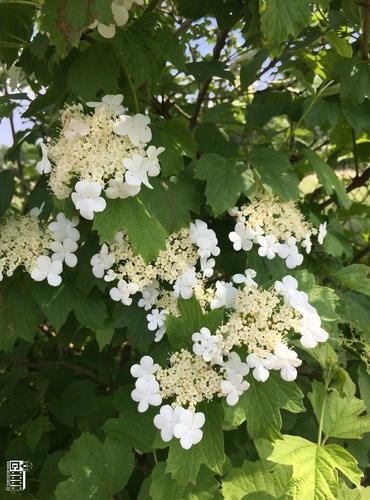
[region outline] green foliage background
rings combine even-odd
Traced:
[[[148,113],[152,120],[153,144],[167,148],[161,157],[162,177],[153,181],[154,190],[143,189],[138,197],[113,202],[83,230],[86,243],[79,251],[79,271],[67,273],[62,285],[54,290],[44,283],[36,283],[21,271],[0,283],[0,481],[5,483],[6,459],[32,460],[26,493],[0,493],[1,498],[50,499],[236,499],[246,498],[353,499],[369,498],[370,400],[370,213],[368,192],[370,140],[369,0],[351,0],[153,0],[131,8],[129,22],[109,40],[88,28],[95,18],[108,25],[112,20],[111,1],[43,0],[1,0],[0,5],[0,118],[12,118],[17,110],[29,121],[26,130],[14,132],[14,145],[2,153],[0,167],[0,213],[4,220],[13,213],[24,213],[45,201],[45,218],[61,209],[34,168],[39,156],[38,140],[50,141],[57,136],[59,112],[63,105],[101,99],[102,95],[122,93],[130,113]],[[130,394],[134,384],[129,369],[146,352],[165,363],[168,351],[181,347],[180,332],[189,339],[195,328],[223,320],[205,317],[200,325],[196,301],[186,301],[181,319],[168,330],[168,342],[154,344],[147,328],[143,309],[112,304],[103,284],[91,276],[89,261],[100,241],[109,240],[123,224],[136,250],[149,263],[163,247],[166,236],[200,217],[216,231],[222,251],[217,263],[218,274],[229,278],[245,264],[245,256],[235,255],[226,236],[233,227],[224,211],[254,195],[256,184],[286,200],[294,200],[315,224],[328,220],[328,232],[323,251],[316,250],[305,259],[305,270],[292,272],[321,315],[331,340],[311,351],[299,350],[304,362],[296,382],[288,383],[273,374],[265,384],[254,381],[235,407],[214,403],[201,406],[207,421],[202,442],[186,451],[177,443],[164,444],[152,423],[156,408],[139,415]],[[285,272],[250,255],[248,262],[266,282]],[[9,92],[9,78],[16,73],[14,90]]]

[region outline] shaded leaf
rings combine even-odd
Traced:
[[[308,0],[266,0],[266,7],[261,14],[261,26],[264,36],[268,39],[269,43],[279,43],[288,39],[289,35],[296,37],[303,28],[308,25],[311,18],[311,11]]]

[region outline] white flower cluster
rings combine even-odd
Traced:
[[[69,221],[62,212],[58,214],[56,220],[50,223],[47,228],[34,214],[40,213],[40,209],[32,209],[31,213],[27,215],[9,218],[1,228],[0,235],[0,282],[4,275],[11,277],[17,267],[22,266],[31,276],[35,281],[42,281],[46,279],[50,286],[58,286],[62,280],[61,275],[63,268],[63,262],[70,267],[76,267],[77,259],[75,253],[78,248],[77,242],[81,236],[76,227],[79,223],[77,216]]]
[[[114,0],[111,7],[114,20],[114,23],[107,25],[100,22],[96,19],[89,27],[91,29],[97,28],[98,33],[105,38],[114,38],[116,31],[116,27],[122,27],[128,22],[129,18],[129,11],[135,3],[139,5],[143,5],[145,0]]]
[[[159,406],[165,398],[172,404],[165,404],[154,419],[154,424],[161,432],[162,439],[167,442],[174,437],[179,438],[182,447],[187,450],[202,439],[203,413],[196,413],[196,405],[203,401],[209,401],[216,397],[225,397],[228,405],[233,406],[237,404],[241,395],[250,388],[250,383],[244,378],[250,373],[256,381],[265,382],[269,377],[271,370],[279,371],[282,379],[287,382],[294,381],[297,376],[297,369],[302,363],[295,351],[288,346],[288,340],[294,333],[299,334],[302,347],[311,348],[328,339],[328,333],[321,328],[321,320],[315,308],[309,304],[307,293],[298,290],[298,281],[289,275],[274,284],[273,288],[266,290],[259,289],[255,281],[256,273],[253,269],[247,269],[244,274],[235,274],[232,280],[242,286],[238,289],[230,283],[217,281],[214,295],[208,297],[210,309],[226,307],[226,320],[213,334],[206,326],[192,334],[192,352],[183,349],[172,354],[169,361],[169,367],[161,368],[148,356],[143,357],[140,364],[132,367],[131,374],[138,378],[132,398],[139,403],[139,411],[145,411],[149,405]],[[165,319],[158,311],[150,317],[154,328],[163,324]],[[244,362],[234,348],[248,351]]]
[[[87,105],[95,109],[94,115],[85,115],[80,105],[67,107],[62,114],[63,126],[58,140],[49,147],[41,143],[42,158],[35,167],[40,174],[50,174],[49,185],[58,199],[64,199],[70,196],[76,208],[84,219],[92,220],[95,213],[104,211],[106,207],[106,199],[123,199],[138,195],[143,185],[152,190],[149,178],[160,174],[158,155],[164,151],[163,147],[146,146],[152,137],[149,118],[141,114],[131,116],[123,115],[124,109],[122,105],[123,95],[105,95],[101,102],[88,102]],[[104,191],[105,197],[101,196]]]
[[[205,280],[212,275],[215,261],[212,257],[219,255],[220,251],[215,233],[202,220],[196,220],[190,227],[170,236],[167,240],[166,249],[161,251],[157,259],[152,263],[146,264],[140,255],[134,255],[132,247],[127,236],[123,231],[119,231],[113,242],[103,244],[99,253],[94,255],[91,259],[92,271],[95,277],[104,278],[107,282],[118,280],[117,285],[110,290],[110,296],[114,300],[129,306],[132,302],[132,296],[140,291],[141,295],[138,305],[147,311],[148,329],[155,333],[155,341],[161,340],[166,331],[165,322],[167,314],[177,315],[177,298],[189,299],[195,294],[198,300],[205,305],[207,301],[204,285]]]
[[[317,230],[311,227],[309,223],[303,219],[301,212],[297,209],[293,202],[286,202],[277,197],[270,198],[265,195],[258,195],[251,204],[229,210],[229,214],[235,217],[237,221],[234,230],[229,233],[229,239],[233,244],[233,248],[237,251],[242,250],[247,251],[251,250],[254,244],[259,245],[258,252],[259,256],[274,259],[276,255],[285,260],[285,264],[290,270],[302,264],[304,256],[299,249],[298,244],[305,249],[306,253],[310,253],[312,246],[311,237],[317,234]],[[318,243],[322,245],[326,232],[326,222],[319,227]]]

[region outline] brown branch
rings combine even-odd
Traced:
[[[187,29],[194,21],[194,19],[189,19],[187,20],[179,26],[179,27],[174,33],[175,36],[177,37],[182,33],[187,30]]]
[[[370,0],[359,0],[357,3],[362,6],[364,10],[363,27],[363,33],[361,53],[362,53],[362,61],[369,61],[369,52],[368,48],[369,42],[370,18]]]
[[[370,178],[370,167],[369,166],[360,176],[356,176],[352,181],[346,188],[346,192],[348,193],[352,191],[357,188],[364,186],[368,181]],[[319,205],[321,209],[322,209],[326,207],[332,203],[332,200],[329,198]],[[320,193],[322,189],[322,187],[318,187],[312,194],[312,198],[313,200],[316,196],[316,195]]]
[[[152,0],[149,4],[145,11],[146,13],[153,12],[157,6],[162,3],[162,0]]]
[[[201,108],[207,94],[210,85],[212,81],[212,77],[206,80],[203,85],[200,89],[198,95],[195,105],[195,108],[190,120],[190,129],[193,129],[197,123]],[[214,47],[213,52],[212,60],[218,60],[220,56],[221,52],[225,45],[229,33],[228,29],[221,32]]]

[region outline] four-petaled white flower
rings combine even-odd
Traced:
[[[84,136],[88,134],[90,129],[88,124],[82,120],[79,120],[74,118],[72,119],[71,119],[66,130],[64,130],[64,135],[67,139],[71,139],[76,137],[80,137]]]
[[[278,248],[277,252],[280,258],[285,259],[285,264],[289,269],[293,269],[298,266],[302,264],[303,260],[303,255],[299,253],[298,248],[296,242],[296,238],[291,235],[288,239],[287,244],[280,244],[279,248]]]
[[[121,93],[116,95],[105,95],[100,102],[95,102],[91,101],[86,103],[89,107],[95,108],[95,112],[99,112],[106,109],[111,113],[120,114],[124,113],[124,107],[122,106],[123,96]]]
[[[88,220],[93,220],[95,212],[102,212],[106,207],[106,201],[100,196],[101,192],[101,187],[98,182],[78,181],[75,186],[75,192],[72,193],[71,197],[74,204],[76,208],[80,212],[81,216]]]
[[[37,171],[41,174],[45,174],[50,173],[52,168],[50,160],[48,158],[48,150],[47,146],[43,143],[39,143],[42,151],[42,159],[37,163],[36,167]]]
[[[318,242],[321,246],[323,244],[325,236],[326,236],[327,232],[327,222],[322,223],[324,224],[320,224],[319,229]]]
[[[115,199],[119,198],[124,199],[135,196],[139,193],[141,189],[141,185],[132,185],[127,183],[123,181],[123,175],[121,175],[109,180],[109,187],[105,191],[107,198],[111,199]]]
[[[243,222],[238,222],[235,226],[235,230],[229,233],[229,238],[232,243],[233,241],[233,246],[234,250],[238,251],[242,249],[245,251],[249,251],[253,246],[253,241],[256,235],[255,231],[249,228],[247,230]]]
[[[243,376],[239,373],[231,371],[227,375],[227,380],[223,380],[220,385],[221,391],[223,395],[226,395],[226,401],[229,406],[233,406],[237,404],[240,395],[241,395],[251,386],[247,381],[243,380]]]
[[[219,339],[217,336],[211,334],[210,330],[206,327],[200,328],[200,332],[196,332],[192,335],[193,345],[193,351],[196,356],[201,356],[205,361],[209,362],[220,358],[221,351],[218,345]]]
[[[307,233],[304,239],[301,243],[301,246],[306,249],[306,252],[308,255],[311,251],[312,247],[311,237],[310,233]]]
[[[122,162],[126,169],[125,177],[126,183],[132,186],[138,186],[140,187],[142,183],[149,188],[153,189],[148,179],[148,172],[149,164],[148,160],[139,154],[138,153],[134,153],[131,158],[123,158]]]
[[[220,248],[216,245],[218,245],[218,241],[216,235],[214,231],[208,228],[207,224],[203,221],[198,219],[194,221],[196,222],[190,224],[190,237],[191,241],[195,243],[198,247],[198,253],[201,258],[207,258],[211,256],[211,255],[216,256],[220,254]]]
[[[180,439],[180,443],[183,449],[190,449],[192,445],[194,445],[200,442],[203,436],[203,432],[201,429],[205,422],[205,417],[204,413],[200,412],[194,413],[187,409],[183,409],[179,414],[179,421],[174,427],[174,436]]]
[[[321,326],[321,319],[317,313],[311,313],[303,316],[300,321],[298,329],[302,336],[300,340],[301,345],[306,348],[315,348],[318,342],[324,342],[328,339],[329,335]]]
[[[156,147],[152,145],[147,148],[146,153],[148,160],[148,175],[152,177],[155,176],[159,175],[160,171],[160,167],[158,157],[158,155],[165,151],[165,148],[163,147],[156,148]]]
[[[151,313],[147,315],[148,327],[149,330],[152,331],[162,328],[164,326],[166,319],[165,315],[169,313],[170,312],[166,309],[162,310],[162,311],[158,309],[153,309]]]
[[[147,143],[151,141],[152,136],[152,132],[148,126],[150,123],[150,119],[146,116],[139,113],[134,116],[122,115],[117,123],[113,127],[113,131],[118,135],[128,136],[130,140],[134,146],[139,146]]]
[[[131,305],[132,299],[129,295],[134,295],[138,290],[138,285],[134,283],[128,283],[122,279],[118,281],[117,287],[115,287],[110,290],[110,294],[111,298],[115,301],[121,301],[125,305]]]
[[[92,266],[92,272],[96,278],[102,278],[107,270],[111,268],[115,262],[115,258],[114,254],[110,254],[107,244],[103,244],[101,248],[100,253],[96,254],[91,258],[90,263]]]
[[[153,305],[155,301],[159,294],[159,282],[155,279],[154,279],[150,286],[145,286],[142,292],[142,298],[138,301],[138,305],[139,307],[143,307],[146,311],[152,308]]]
[[[146,377],[139,377],[136,381],[135,385],[135,389],[131,392],[131,396],[134,401],[139,403],[138,407],[138,411],[141,413],[146,411],[150,405],[154,406],[158,406],[162,403],[162,398],[159,393],[159,385],[154,376],[151,375]]]
[[[52,256],[52,261],[58,260],[62,262],[64,261],[68,267],[75,267],[77,263],[77,257],[74,253],[78,248],[78,244],[73,240],[67,237],[63,242],[57,241],[52,242],[50,245],[51,250],[54,252]]]
[[[270,356],[269,363],[269,369],[280,370],[281,378],[288,382],[295,380],[297,376],[297,372],[296,368],[302,364],[302,360],[298,359],[298,356],[296,352],[288,348],[286,344],[279,342],[276,346],[274,350],[273,358]]]
[[[268,236],[263,236],[259,237],[258,242],[260,246],[258,250],[258,254],[262,257],[266,257],[270,260],[275,258],[275,254],[278,252],[280,245],[277,241],[275,236],[273,235],[266,235]]]
[[[141,358],[140,363],[140,364],[133,364],[130,370],[132,376],[136,378],[142,377],[146,377],[154,374],[160,367],[156,362],[155,364],[153,358],[147,355]]]
[[[100,22],[96,19],[89,27],[91,29],[97,28],[98,31],[101,36],[109,39],[114,37],[116,32],[116,26],[120,27],[125,25],[129,19],[128,8],[124,5],[117,5],[113,4],[111,8],[112,8],[112,12],[114,19],[114,24],[106,25]]]
[[[234,372],[240,374],[244,376],[248,374],[250,370],[249,365],[243,362],[242,363],[240,356],[235,352],[231,352],[228,356],[228,360],[222,364],[222,372],[223,370],[226,374],[230,372]]]
[[[274,287],[277,292],[284,297],[284,302],[288,305],[292,307],[303,315],[308,314],[315,313],[316,309],[308,303],[308,295],[304,292],[298,290],[298,282],[293,276],[287,275],[280,281],[276,281]]]
[[[32,279],[36,281],[42,281],[46,278],[49,285],[54,286],[59,286],[62,280],[63,279],[59,276],[63,269],[62,263],[60,260],[52,261],[49,256],[41,255],[37,260],[36,267],[32,270],[31,275]]]
[[[227,308],[232,308],[234,305],[234,300],[237,293],[237,289],[233,287],[232,283],[228,283],[221,281],[216,281],[216,291],[214,299],[210,302],[210,307],[212,310],[215,309],[220,308],[224,306]]]
[[[205,257],[200,259],[201,273],[202,271],[204,278],[208,278],[212,276],[214,271],[213,269],[215,265],[215,259]]]
[[[252,353],[247,356],[246,361],[249,367],[253,369],[252,374],[255,380],[264,382],[268,379],[269,375],[270,364],[273,354],[269,353],[266,358],[259,358],[256,354]]]
[[[232,280],[236,283],[239,284],[243,283],[248,287],[254,286],[254,287],[258,286],[256,282],[252,279],[255,278],[257,274],[255,270],[251,269],[246,269],[243,276],[243,274],[236,274],[232,276]]]
[[[173,408],[169,405],[165,405],[160,408],[160,413],[155,416],[153,421],[156,428],[160,430],[161,437],[164,442],[169,442],[174,436],[174,428],[177,423],[179,423],[179,416],[183,408],[179,406]]]
[[[181,296],[181,298],[186,299],[190,299],[193,294],[193,290],[197,285],[196,271],[193,267],[180,276],[176,281],[173,288],[173,296],[177,298],[177,297]]]
[[[67,237],[77,242],[80,238],[80,234],[76,227],[79,223],[79,219],[76,215],[70,220],[66,218],[63,212],[59,212],[56,217],[56,221],[51,222],[48,226],[49,230],[53,232],[53,236],[55,241],[64,241]]]

